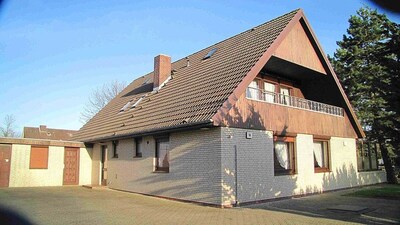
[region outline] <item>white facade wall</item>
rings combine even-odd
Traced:
[[[92,180],[92,154],[93,150],[90,148],[80,148],[80,156],[79,175],[79,185],[90,185],[92,181],[91,178]]]
[[[242,203],[309,193],[321,192],[325,191],[362,185],[378,183],[387,181],[386,180],[384,171],[370,172],[357,172],[357,164],[355,140],[350,138],[344,138],[332,137],[330,140],[330,150],[331,172],[319,173],[314,173],[313,140],[313,135],[297,134],[295,145],[296,163],[296,175],[274,176],[273,143],[273,133],[270,131],[265,131],[231,128],[221,128],[222,152],[222,204],[232,204],[236,201],[235,197],[237,196],[237,201]],[[235,178],[235,148],[237,152],[237,178]],[[252,132],[252,139],[246,139],[246,132]],[[237,187],[234,180],[237,179]],[[237,188],[237,195],[235,192]]]
[[[64,147],[54,146],[49,146],[48,159],[48,169],[30,169],[30,157],[31,145],[17,144],[12,144],[12,149],[10,173],[9,187],[25,187],[48,186],[63,186],[64,153]],[[80,148],[80,160],[79,185],[90,184],[91,170],[91,149]]]
[[[118,158],[112,158],[113,155],[111,143],[107,143],[108,149],[108,186],[111,188],[153,195],[186,200],[215,204],[221,204],[221,169],[220,128],[212,128],[214,129],[190,131],[170,134],[169,139],[169,161],[170,165],[169,169],[169,173],[154,172],[154,163],[156,144],[154,138],[150,136],[144,137],[142,141],[142,158],[135,158],[135,146],[134,139],[119,140],[118,148]],[[96,143],[95,151],[100,148]]]

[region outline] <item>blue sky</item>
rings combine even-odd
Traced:
[[[54,1],[46,0],[6,0],[0,10],[0,123],[6,114],[13,114],[16,119],[16,127],[20,132],[24,126],[38,126],[43,123],[52,128],[79,129],[82,125],[80,121],[80,114],[92,90],[101,85],[116,80],[128,82],[153,70],[153,57],[161,53],[170,55],[174,61],[194,52],[295,9],[302,8],[326,53],[332,55],[336,48],[336,41],[340,40],[348,27],[348,18],[364,5],[374,8],[367,0],[341,1],[291,0],[237,1],[125,1],[58,0]],[[389,18],[399,24],[400,19],[398,15],[388,14]]]

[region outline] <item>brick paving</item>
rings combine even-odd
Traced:
[[[38,188],[0,188],[0,206],[17,211],[35,224],[122,224],[194,224],[205,224],[209,225],[216,224],[227,224],[231,225],[240,224],[349,224],[343,217],[339,220],[322,218],[311,213],[308,215],[301,215],[297,213],[280,212],[279,210],[270,209],[264,204],[254,205],[250,207],[241,207],[230,209],[222,209],[211,207],[202,206],[140,195],[110,190],[103,190],[89,189],[81,187],[42,187]]]

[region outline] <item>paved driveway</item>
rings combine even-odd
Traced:
[[[316,224],[346,224],[346,218],[326,219],[312,213],[285,212],[276,205],[277,202],[233,209],[221,209],[167,200],[135,194],[109,190],[95,190],[78,187],[43,187],[41,188],[6,188],[0,189],[0,206],[17,211],[35,224],[153,224],[205,224],[209,225],[216,224]],[[324,195],[307,197],[319,201]],[[280,201],[285,204],[288,200]],[[301,202],[297,199],[292,201]]]

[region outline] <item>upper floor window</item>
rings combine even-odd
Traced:
[[[276,85],[268,82],[264,82],[264,100],[267,102],[273,103],[277,100],[275,100],[276,92]]]
[[[285,175],[294,174],[295,172],[295,158],[294,141],[294,137],[281,137],[275,136],[274,139],[274,174],[277,175]]]
[[[257,80],[252,80],[247,90],[246,97],[247,95],[247,98],[259,100],[260,99],[259,96],[259,91],[260,93],[258,82]]]
[[[285,105],[289,105],[290,101],[290,90],[289,88],[284,86],[280,86],[280,96],[279,94],[280,98],[280,103]]]

